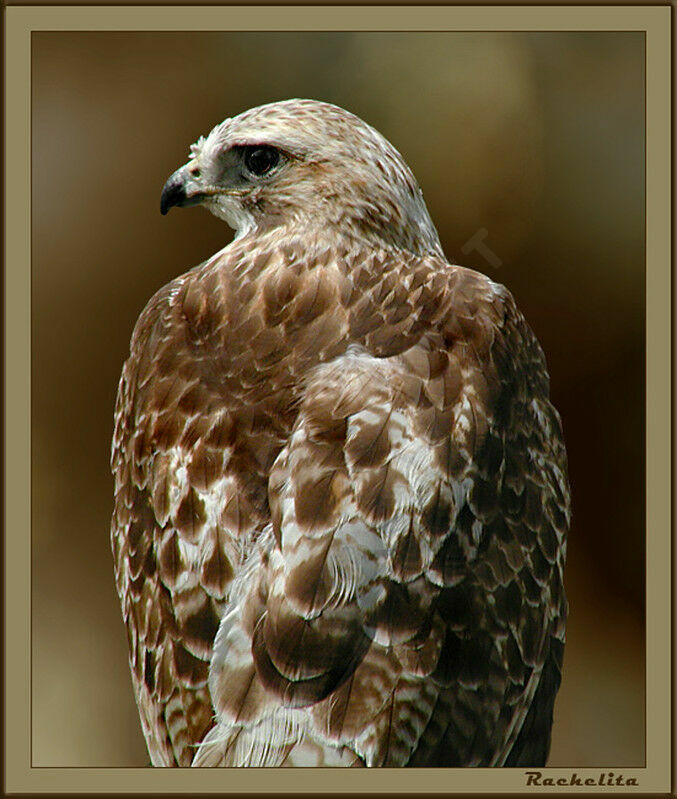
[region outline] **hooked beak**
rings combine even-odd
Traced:
[[[161,214],[165,215],[172,206],[185,207],[199,204],[203,199],[205,194],[198,182],[198,178],[194,171],[194,165],[191,161],[174,172],[165,183],[162,191],[160,207]]]

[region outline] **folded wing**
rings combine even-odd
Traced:
[[[210,669],[210,688],[218,723],[198,751],[194,765],[500,765],[545,760],[559,671],[566,608],[561,583],[568,504],[565,461],[558,418],[547,399],[547,378],[540,349],[506,293],[497,287],[496,301],[481,314],[457,312],[401,355],[378,358],[359,346],[311,372],[291,436],[275,462],[269,480],[270,524],[256,556],[234,585],[231,609],[221,624]]]

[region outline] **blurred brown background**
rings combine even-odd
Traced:
[[[159,216],[159,197],[165,178],[187,159],[188,145],[224,118],[261,103],[291,97],[312,97],[340,104],[374,125],[401,150],[419,180],[448,256],[509,286],[548,355],[554,401],[561,412],[569,454],[574,507],[567,576],[571,611],[562,688],[558,699],[550,765],[615,767],[644,765],[644,44],[640,33],[391,34],[33,33],[33,239],[32,243],[33,561],[33,766],[140,766],[148,763],[128,675],[125,637],[113,581],[108,532],[113,490],[108,463],[115,391],[135,320],[154,290],[228,243],[232,232],[201,208]],[[493,254],[489,261],[465,245],[479,231]]]

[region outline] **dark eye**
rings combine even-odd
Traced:
[[[278,150],[273,147],[267,146],[252,146],[245,148],[244,162],[247,169],[255,175],[262,176],[269,172],[278,164],[280,157]]]

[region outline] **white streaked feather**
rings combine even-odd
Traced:
[[[233,767],[275,767],[280,765],[290,747],[299,741],[307,724],[307,716],[302,710],[278,707],[256,724],[247,727],[224,723],[217,724],[208,734],[198,747],[191,766],[198,767],[212,765],[219,765]]]

